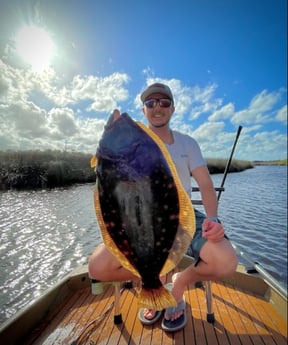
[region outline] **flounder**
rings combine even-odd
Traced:
[[[142,283],[138,298],[139,307],[144,307],[159,310],[178,305],[170,292],[162,285],[159,276],[166,274],[176,266],[186,252],[195,231],[195,217],[191,201],[181,184],[174,164],[163,142],[149,129],[144,125],[131,119],[128,114],[124,113],[115,121],[112,114],[105,127],[97,149],[96,155],[91,161],[91,166],[96,167],[96,182],[94,196],[94,203],[97,217],[104,243],[121,264],[125,268],[141,279]]]

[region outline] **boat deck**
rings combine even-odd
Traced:
[[[212,283],[213,305],[216,320],[214,324],[206,322],[206,307],[205,292],[200,288],[193,288],[189,287],[185,293],[186,301],[187,325],[183,330],[173,333],[168,333],[161,330],[161,319],[152,326],[143,326],[138,319],[137,294],[135,289],[123,289],[120,300],[123,323],[115,325],[113,321],[114,313],[113,303],[114,299],[114,287],[108,286],[101,295],[92,295],[90,286],[70,291],[66,299],[59,303],[43,324],[31,333],[28,339],[22,341],[21,344],[30,345],[67,344],[74,345],[85,344],[92,345],[96,344],[117,345],[123,344],[138,345],[207,345],[256,345],[260,344],[287,345],[287,321],[277,313],[270,303],[255,294],[227,283]]]

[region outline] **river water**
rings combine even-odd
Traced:
[[[74,268],[85,263],[96,245],[101,239],[95,216],[93,201],[93,184],[87,184],[51,190],[33,191],[16,191],[0,192],[0,324],[24,306],[30,303],[61,278]],[[230,239],[254,261],[258,262],[274,277],[286,287],[287,284],[287,167],[277,166],[261,166],[239,173],[228,174],[225,184],[225,191],[221,196],[219,207],[219,215]],[[212,175],[215,186],[220,186],[223,175]]]

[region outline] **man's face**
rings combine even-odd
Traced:
[[[172,101],[166,96],[162,94],[157,93],[155,94],[151,94],[145,101],[142,110],[148,121],[150,127],[158,128],[163,127],[169,124],[170,119],[175,109]]]

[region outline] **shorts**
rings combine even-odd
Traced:
[[[206,243],[207,239],[203,237],[202,236],[202,224],[205,218],[206,218],[205,214],[201,212],[196,209],[194,209],[195,213],[196,226],[196,230],[192,240],[188,249],[186,253],[187,255],[192,257],[196,260],[194,266],[197,266],[200,261],[201,261],[200,252],[204,244]],[[224,237],[228,239],[228,238],[225,234]]]

